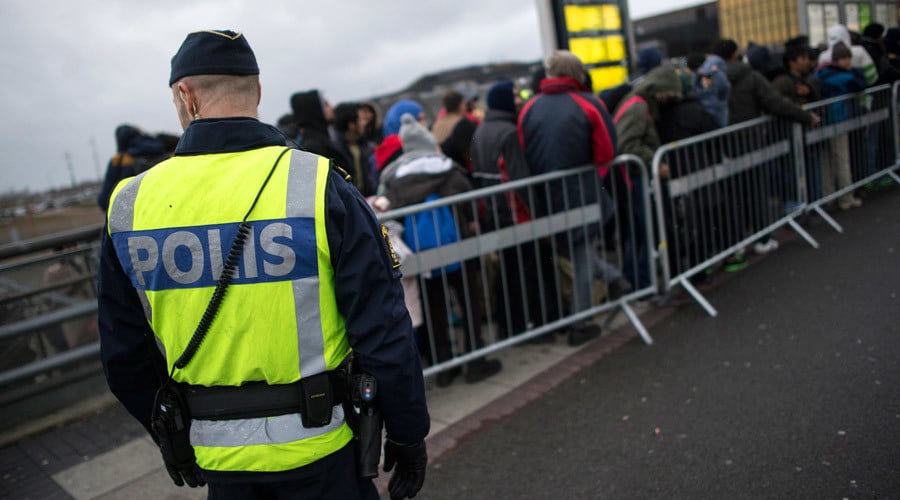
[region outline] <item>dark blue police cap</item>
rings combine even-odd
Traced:
[[[259,70],[255,56],[245,37],[240,32],[236,33],[230,30],[208,30],[191,33],[188,35],[171,61],[171,73],[169,81],[169,86],[186,76],[219,74],[230,75],[259,75]]]

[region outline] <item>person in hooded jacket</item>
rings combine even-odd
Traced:
[[[466,170],[440,151],[435,137],[409,113],[402,115],[399,135],[404,153],[382,171],[379,190],[390,202],[392,207],[398,208],[425,202],[432,194],[442,198],[472,190]],[[461,319],[466,333],[466,350],[471,351],[484,345],[481,330],[481,287],[473,284],[478,283],[475,266],[477,262],[468,261],[453,271],[447,268],[431,271],[428,277],[423,276],[420,282],[425,300],[426,323],[430,328],[428,341],[419,343],[427,360],[437,363],[448,361],[453,357],[450,339],[450,327],[448,319],[451,301],[448,292],[454,293],[461,308]],[[467,363],[465,377],[466,383],[475,383],[498,373],[503,367],[499,360],[481,357]],[[473,235],[476,222],[469,204],[465,203],[458,206],[453,212],[458,214],[457,231],[462,237]],[[462,373],[462,367],[458,366],[438,373],[437,385],[444,388]],[[407,227],[407,232],[415,239],[414,231]],[[417,245],[411,244],[410,248],[415,252]]]
[[[662,119],[661,106],[668,102],[680,99],[683,95],[681,82],[673,66],[659,66],[647,74],[622,101],[616,110],[613,118],[618,138],[618,150],[620,154],[632,154],[638,156],[647,168],[650,176],[655,151],[661,144],[657,128]],[[642,181],[641,172],[630,169],[628,182],[616,176],[616,199],[618,203],[619,226],[624,247],[623,270],[628,280],[640,289],[651,285],[649,261],[649,243],[646,236],[648,217],[644,210],[643,196],[645,187]],[[662,179],[668,178],[668,165],[660,164],[659,174]]]
[[[401,100],[391,106],[385,116],[382,129],[383,139],[374,150],[374,157],[376,168],[379,173],[388,165],[397,159],[403,152],[399,134],[401,126],[401,119],[404,114],[409,114],[415,117],[421,124],[425,124],[425,113],[421,104],[412,100]],[[378,194],[384,194],[380,190]]]
[[[819,55],[818,62],[819,66],[823,66],[832,62],[832,51],[836,44],[842,43],[851,50],[851,66],[860,70],[864,75],[867,85],[874,85],[879,79],[879,75],[875,62],[863,46],[852,44],[850,32],[844,25],[838,24],[828,28],[826,35],[828,48]]]
[[[329,158],[338,166],[349,172],[352,170],[353,161],[330,136],[329,123],[333,121],[333,107],[323,98],[317,89],[294,93],[290,99],[295,124],[299,131],[299,137],[295,141],[301,149]]]
[[[674,275],[693,267],[713,255],[715,251],[710,242],[717,241],[715,236],[720,226],[721,200],[713,188],[700,188],[684,198],[671,201],[668,183],[662,183],[662,203],[666,220],[669,260]],[[660,105],[660,120],[657,126],[660,142],[666,144],[712,131],[722,126],[704,106],[693,92],[693,83],[697,75],[679,71],[678,75],[682,84],[682,98],[669,100]],[[671,177],[675,178],[705,169],[714,162],[718,152],[712,142],[696,148],[678,150],[667,157]],[[721,70],[714,73],[724,79],[726,87],[731,88],[724,76],[724,62]],[[706,272],[700,272],[693,281],[704,280],[709,276]],[[724,111],[727,117],[727,98]],[[698,234],[706,235],[698,239]]]
[[[706,112],[713,117],[719,127],[727,126],[729,122],[729,102],[731,91],[731,86],[726,73],[726,63],[722,58],[713,54],[706,56],[700,67],[692,74],[691,89],[697,100]]]
[[[117,152],[109,161],[104,178],[97,200],[98,205],[105,213],[108,209],[109,199],[115,186],[122,180],[136,175],[171,156],[171,152],[157,136],[147,134],[134,125],[122,124],[116,128],[115,133]]]
[[[859,92],[865,89],[866,81],[864,75],[859,69],[852,66],[852,51],[839,41],[831,50],[831,62],[821,67],[816,73],[816,78],[821,81],[823,98],[827,99]],[[844,189],[853,182],[850,165],[849,133],[835,135],[829,142],[825,157],[822,181],[824,194],[828,195],[836,190]],[[853,116],[856,103],[852,100],[833,102],[828,107],[827,122],[831,124],[845,121]],[[838,206],[843,210],[861,206],[863,202],[850,191],[839,197]]]

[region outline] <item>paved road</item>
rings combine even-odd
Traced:
[[[673,310],[648,311],[656,344],[646,347],[633,332],[617,332],[570,355],[566,364],[551,368],[541,380],[528,382],[429,439],[434,458],[421,499],[510,499],[647,498],[900,498],[900,234],[900,187],[867,199],[864,208],[836,215],[847,231],[838,235],[820,221],[809,226],[823,248],[815,251],[797,238],[737,275],[719,275],[705,293],[720,312],[718,319],[709,317],[691,302]],[[57,477],[87,464],[96,465],[77,481],[93,484],[110,474],[97,461],[109,453],[121,453],[145,432],[119,405],[0,449],[0,499],[73,499]],[[155,453],[125,461],[125,468],[151,463],[123,484],[88,498],[197,498],[203,492],[170,489]],[[480,386],[431,394],[445,410],[458,398],[476,397]]]
[[[737,275],[717,278],[707,295],[720,313],[711,319],[697,305],[683,305],[651,330],[657,344],[647,348],[637,339],[580,372],[522,409],[466,437],[461,444],[432,463],[421,499],[507,499],[686,498],[693,499],[776,498],[900,498],[900,203],[900,191],[896,188],[867,197],[863,208],[835,215],[846,231],[838,235],[818,219],[807,226],[822,246],[816,251],[797,238]]]

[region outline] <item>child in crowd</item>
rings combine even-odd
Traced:
[[[866,88],[866,78],[859,69],[852,67],[852,53],[847,46],[840,42],[832,48],[832,62],[824,65],[816,73],[816,77],[821,83],[822,98],[827,99],[859,92]],[[822,183],[823,193],[827,195],[850,185],[852,181],[850,166],[848,133],[844,133],[831,138],[825,158]],[[853,107],[853,100],[841,100],[830,105],[828,109],[827,124],[839,123],[847,120]],[[843,210],[861,206],[861,200],[855,197],[851,191],[838,198],[838,206]]]

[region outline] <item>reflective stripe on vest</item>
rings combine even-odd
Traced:
[[[112,194],[108,209],[108,230],[112,233],[113,227],[120,228],[119,231],[131,231],[133,227],[134,215],[134,201],[144,175],[143,173],[129,182],[126,180],[117,185],[116,189],[122,188],[118,192],[119,196],[116,196],[116,190]],[[146,295],[143,290],[138,290],[138,295],[143,307],[144,313],[148,321],[152,321],[152,310]],[[157,339],[158,346],[161,345]]]
[[[176,381],[200,385],[238,385],[255,379],[275,384],[289,383],[337,367],[350,351],[334,295],[334,278],[325,224],[325,189],[330,166],[328,160],[306,152],[292,151],[279,164],[248,220],[254,228],[244,245],[240,263],[220,312],[192,363],[173,374]],[[181,157],[155,167],[114,193],[109,228],[120,262],[134,285],[156,312],[150,323],[174,362],[190,338],[210,298],[235,235],[237,227],[282,148],[274,147],[240,153]],[[214,470],[277,471],[303,466],[342,447],[353,437],[344,422],[343,410],[337,406],[330,426],[306,429],[301,425],[299,413],[276,417],[217,421],[193,420],[190,435],[200,467]],[[215,189],[220,185],[236,187],[229,199],[215,200],[215,194],[197,193],[185,184]],[[294,354],[297,362],[283,366]],[[166,210],[180,205],[183,211]]]

